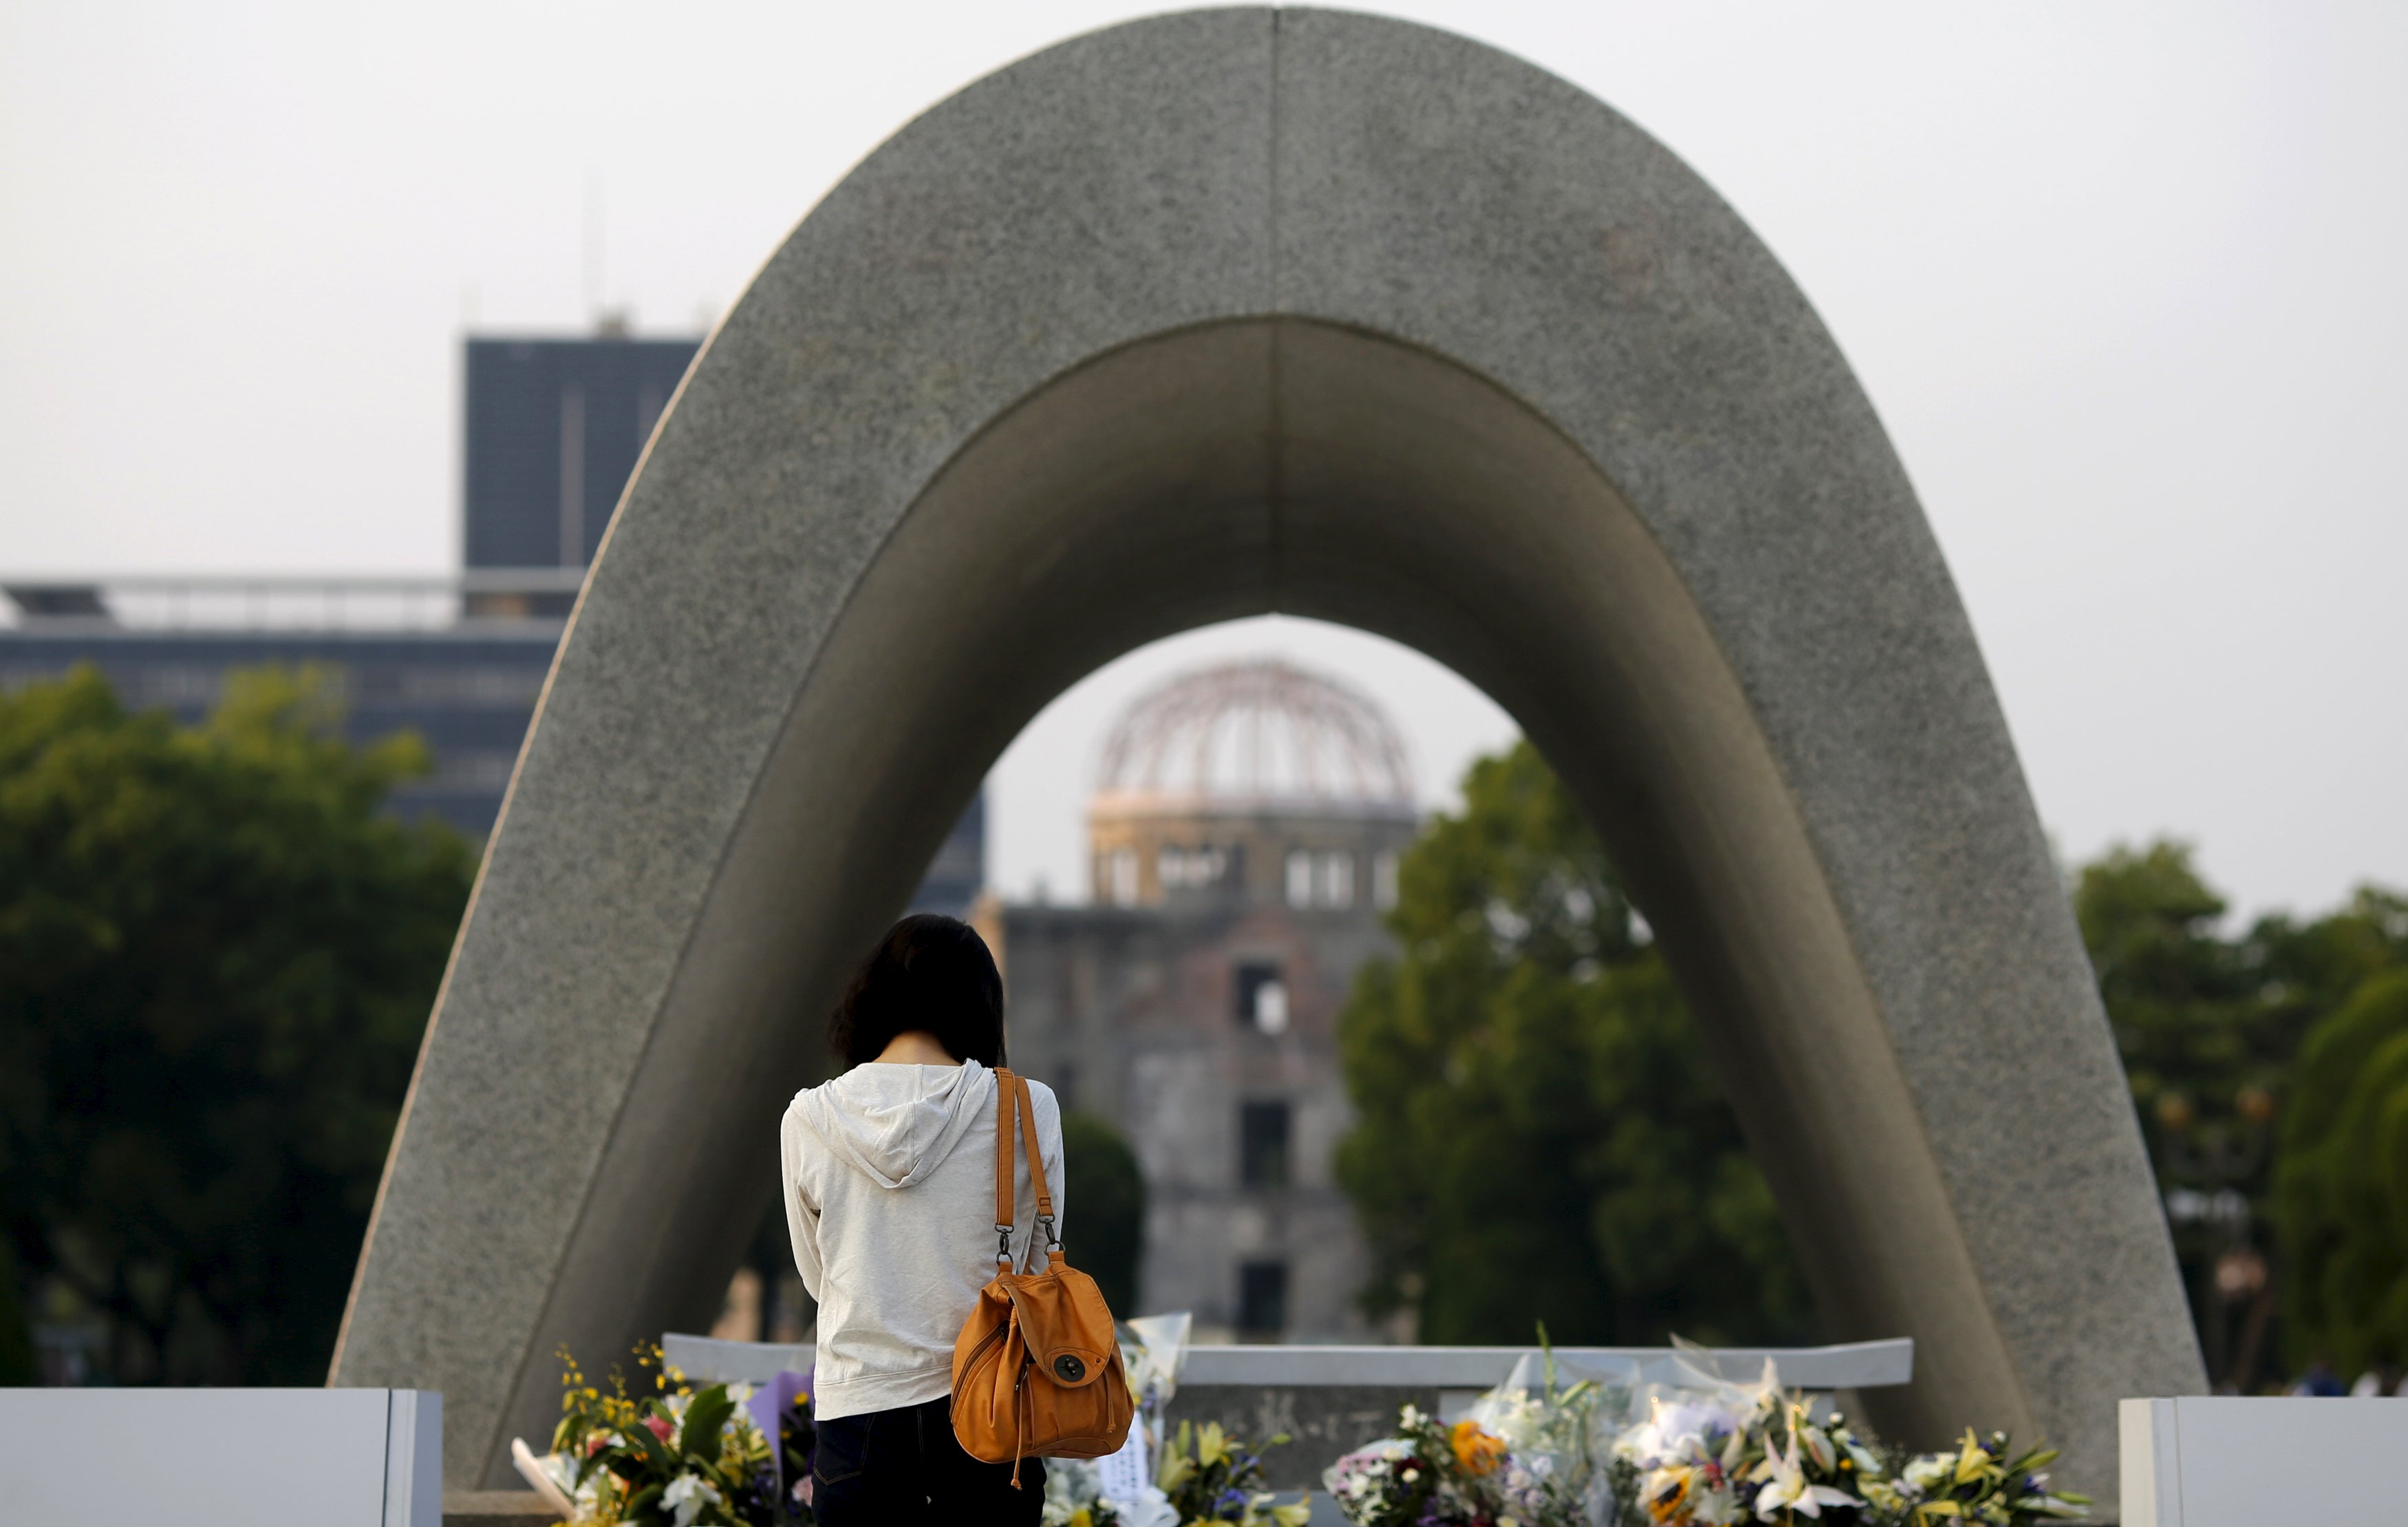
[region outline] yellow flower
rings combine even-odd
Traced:
[[[1692,1467],[1682,1465],[1660,1470],[1651,1477],[1652,1484],[1642,1487],[1641,1501],[1655,1524],[1684,1523],[1690,1520],[1688,1496],[1697,1473]]]
[[[1199,1470],[1192,1450],[1194,1430],[1191,1421],[1182,1420],[1157,1468],[1156,1485],[1167,1494],[1175,1492]]]
[[[1955,1468],[1955,1480],[1958,1485],[1990,1481],[2002,1477],[2004,1472],[1980,1445],[1972,1429],[1969,1426],[1962,1440],[1961,1450]]]
[[[1474,1421],[1466,1419],[1456,1423],[1451,1432],[1451,1445],[1458,1465],[1466,1472],[1476,1477],[1493,1472],[1498,1465],[1505,1452],[1505,1445],[1502,1439],[1486,1433]]]

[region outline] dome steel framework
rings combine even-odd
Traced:
[[[1414,795],[1408,749],[1380,704],[1341,682],[1278,658],[1255,658],[1213,666],[1179,675],[1144,695],[1129,707],[1106,740],[1097,776],[1097,801],[1125,807],[1141,802],[1187,805],[1211,803],[1393,804],[1410,808]]]

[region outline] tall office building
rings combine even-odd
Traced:
[[[464,562],[468,569],[583,568],[589,563],[636,462],[699,345],[688,339],[550,339],[492,338],[468,339],[465,353]]]

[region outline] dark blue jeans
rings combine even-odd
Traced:
[[[991,1464],[972,1459],[961,1447],[951,1426],[949,1396],[920,1405],[819,1421],[815,1440],[813,1505],[822,1527],[1034,1527],[1041,1516],[1046,1475],[1042,1461],[1029,1457],[1019,1465],[1019,1489],[1011,1487],[1012,1464]]]

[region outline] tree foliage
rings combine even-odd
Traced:
[[[2283,1125],[2274,1208],[2285,1264],[2292,1270],[2283,1288],[2289,1340],[2296,1361],[2327,1357],[2346,1375],[2382,1364],[2408,1367],[2408,969],[2367,980],[2350,1001],[2313,1029],[2300,1057]]]
[[[1358,1122],[1339,1148],[1338,1172],[1371,1243],[1376,1269],[1364,1302],[1374,1314],[1411,1306],[1424,1342],[1523,1342],[1541,1319],[1559,1342],[1656,1344],[1670,1331],[1711,1342],[1772,1341],[1810,1336],[1814,1322],[1783,1228],[1659,954],[1643,937],[1598,840],[1543,759],[1525,742],[1470,769],[1462,814],[1437,818],[1403,858],[1392,927],[1401,954],[1363,970],[1340,1023],[1343,1063]]]
[[[1106,1121],[1087,1114],[1066,1110],[1061,1116],[1065,1175],[1065,1232],[1071,1245],[1074,1263],[1096,1280],[1110,1306],[1123,1317],[1136,1313],[1146,1207],[1145,1186],[1138,1160],[1126,1141]]]
[[[2366,887],[2337,913],[2303,924],[2281,914],[2262,918],[2235,939],[2219,929],[2229,905],[2199,874],[2188,846],[2161,841],[2140,849],[2117,847],[2080,871],[2074,889],[2075,910],[2152,1148],[2161,1165],[2175,1157],[2174,1135],[2250,1123],[2264,1111],[2258,1095],[2277,1092],[2311,1025],[2339,1007],[2364,980],[2408,958],[2408,900]],[[2252,1195],[2262,1194],[2267,1177],[2261,1171],[2247,1183]]]
[[[426,768],[423,745],[407,735],[358,749],[337,737],[338,711],[315,673],[237,674],[206,726],[180,729],[162,713],[128,713],[89,669],[0,699],[0,1219],[27,1277],[107,1318],[117,1381],[321,1383],[384,1154],[474,867],[469,844],[440,823],[402,824],[378,814],[391,786]]]
[[[2301,1119],[2329,1115],[2341,1102],[2329,1085],[2305,1092],[2311,1033],[2381,973],[2408,964],[2408,899],[2365,887],[2339,911],[2304,922],[2282,914],[2262,917],[2234,936],[2223,932],[2228,902],[2199,873],[2187,846],[2160,841],[2140,848],[2117,847],[2084,868],[2075,879],[2074,905],[2122,1057],[2157,1175],[2171,1203],[2200,1204],[2207,1195],[2236,1195],[2246,1213],[2176,1215],[2172,1229],[2213,1379],[2253,1389],[2274,1350],[2268,1333],[2277,1304],[2284,1312],[2283,1344],[2298,1362],[2321,1350],[2338,1358],[2356,1348],[2331,1335],[2338,1307],[2313,1303],[2302,1288],[2326,1278],[2322,1232],[2284,1236],[2266,1286],[2219,1284],[2219,1266],[2262,1256],[2278,1179],[2307,1135]]]

